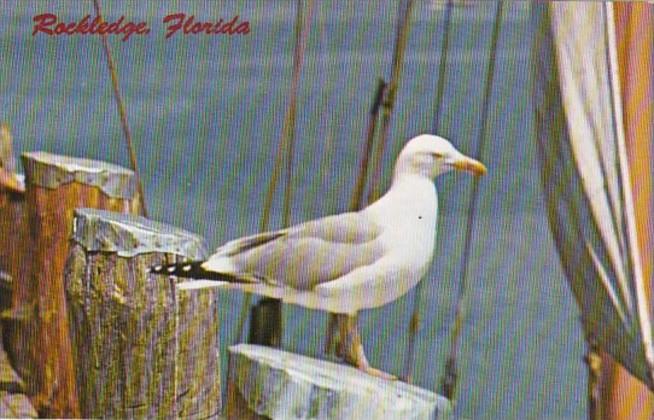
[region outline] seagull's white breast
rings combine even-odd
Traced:
[[[377,307],[395,300],[404,295],[420,281],[428,269],[433,256],[438,208],[436,191],[433,183],[427,178],[416,176],[408,176],[393,185],[386,195],[365,210],[366,215],[372,218],[383,227],[383,232],[379,239],[383,244],[385,251],[385,256],[365,270],[361,270],[345,282],[324,285],[320,291],[333,298],[335,294],[341,294],[341,301],[357,309]]]

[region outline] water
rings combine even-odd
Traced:
[[[436,255],[426,286],[417,349],[416,384],[432,390],[440,380],[449,346],[449,333],[461,276],[460,267],[466,224],[474,223],[466,318],[459,347],[459,394],[457,414],[472,418],[579,418],[585,416],[585,369],[582,359],[584,343],[575,305],[565,281],[545,216],[535,144],[529,61],[532,33],[525,3],[508,3],[504,10],[490,110],[487,148],[482,158],[490,172],[480,183],[479,211],[474,222],[467,219],[472,182],[466,175],[450,174],[436,181],[441,200]],[[108,20],[121,16],[149,22],[152,34],[123,42],[111,40],[152,218],[202,234],[212,247],[257,230],[285,114],[292,61],[294,2],[159,2],[137,9],[132,2],[103,2]],[[394,2],[318,2],[311,30],[299,90],[292,223],[346,210],[356,174],[370,103],[379,76],[389,78],[396,10]],[[2,2],[0,14],[0,119],[11,124],[17,151],[40,150],[99,159],[129,166],[106,64],[99,40],[91,36],[56,38],[31,35],[32,16],[48,11],[70,21],[93,13],[91,2],[57,2]],[[480,118],[495,6],[491,3],[454,10],[440,135],[449,138],[462,152],[475,155],[481,123]],[[419,1],[392,123],[384,180],[387,184],[391,163],[407,137],[433,130],[438,61],[444,30],[444,11]],[[407,341],[406,331],[413,292],[395,303],[362,314],[360,325],[370,361],[374,366],[400,374]],[[180,11],[209,19],[238,15],[251,22],[251,34],[243,37],[174,37],[165,42],[162,16]],[[285,310],[284,348],[306,354],[321,356],[326,315],[289,306]],[[222,344],[232,343],[242,296],[227,293],[221,298]],[[280,227],[282,200],[274,203],[271,226]]]

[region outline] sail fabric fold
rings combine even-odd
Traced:
[[[537,140],[544,192],[550,225],[567,279],[578,303],[586,337],[610,354],[635,376],[654,389],[654,353],[649,308],[647,303],[638,243],[624,128],[613,12],[613,5],[609,3],[554,2],[534,6],[534,24],[539,26],[534,47],[534,92]]]

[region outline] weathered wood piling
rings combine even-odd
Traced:
[[[19,307],[13,308],[13,302],[17,297],[13,292],[15,283],[22,280],[22,266],[26,240],[28,233],[25,215],[25,205],[24,184],[22,176],[17,175],[14,160],[12,138],[8,127],[0,123],[0,307],[2,323],[0,331],[4,344],[13,339],[20,339],[15,333],[13,322],[20,317],[21,311]],[[35,418],[37,414],[27,397],[22,393],[25,387],[24,383],[11,366],[8,356],[0,344],[0,417],[7,418]]]
[[[79,416],[80,412],[76,393],[74,367],[71,353],[63,283],[64,266],[67,256],[74,209],[80,207],[90,207],[135,213],[139,213],[139,202],[136,192],[133,172],[118,166],[96,161],[61,156],[40,152],[24,153],[22,157],[26,180],[26,195],[27,223],[30,235],[25,243],[29,264],[22,264],[23,278],[14,284],[15,305],[20,321],[15,324],[15,332],[20,338],[17,347],[12,348],[12,355],[21,354],[14,363],[27,385],[28,394],[41,415],[52,417]]]
[[[198,260],[206,257],[202,239],[193,234],[139,217],[88,209],[78,209],[75,214],[71,251],[65,274],[66,293],[82,416],[120,418],[204,418],[218,416],[221,407],[220,394],[219,339],[216,282],[176,280],[147,272],[150,266],[186,260]]]
[[[12,300],[20,298],[14,294],[14,285],[23,279],[23,257],[25,253],[27,238],[29,233],[26,218],[25,196],[23,192],[8,189],[0,185],[0,306],[3,322],[10,330],[12,321],[11,310],[13,304]],[[23,178],[5,170],[5,174],[12,174],[14,180],[22,186]],[[17,319],[20,311],[17,306],[15,314]]]
[[[250,325],[248,339],[249,344],[265,345],[266,346],[280,348],[283,334],[282,311],[282,306],[279,300],[268,298],[261,298],[258,303],[251,308]]]
[[[23,177],[16,174],[15,162],[13,152],[12,138],[7,126],[3,124],[0,127],[0,309],[3,321],[12,319],[11,315],[12,299],[17,298],[13,294],[14,284],[22,279],[23,258],[28,230],[27,231],[24,186]],[[3,322],[4,331],[11,330],[11,323]],[[21,311],[16,310],[16,315]]]
[[[37,414],[35,410],[32,406],[27,396],[22,393],[24,390],[24,383],[13,369],[4,350],[0,347],[0,418],[36,418]]]
[[[279,419],[298,418],[331,419],[359,418],[366,419],[421,419],[450,418],[452,410],[449,401],[429,391],[398,381],[390,381],[370,376],[351,367],[298,355],[267,347],[241,344],[229,348],[229,373],[226,408],[227,418],[250,419],[261,419],[266,418]]]

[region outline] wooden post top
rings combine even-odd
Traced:
[[[123,257],[131,257],[146,253],[168,253],[180,255],[193,260],[205,259],[208,255],[202,237],[184,230],[138,216],[95,209],[84,208],[75,210],[72,237],[73,241],[81,246],[87,251],[96,251],[116,253]]]
[[[136,179],[133,171],[120,166],[101,161],[52,154],[38,151],[38,152],[22,153],[22,159],[28,183],[44,188],[55,189],[62,185],[74,182],[99,188],[108,196],[113,198],[132,199],[136,193]]]
[[[273,418],[301,417],[306,418],[405,418],[420,419],[447,418],[453,413],[449,400],[430,391],[399,381],[390,381],[368,375],[352,367],[312,358],[267,347],[245,344],[229,347],[229,381],[228,412],[248,412]],[[229,406],[232,404],[246,404],[247,408]]]

